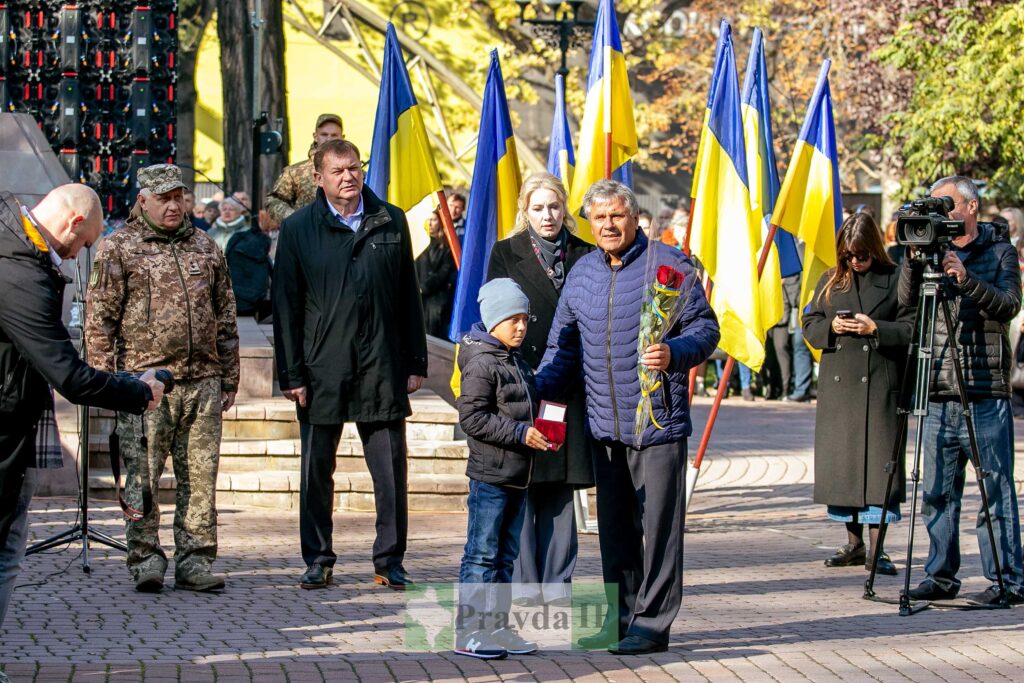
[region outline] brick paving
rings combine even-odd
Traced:
[[[405,646],[405,597],[371,583],[372,514],[340,512],[335,517],[336,585],[325,591],[298,590],[297,514],[293,512],[237,507],[221,509],[219,570],[228,574],[228,590],[217,596],[167,589],[157,596],[134,593],[120,553],[93,545],[91,575],[82,573],[77,544],[64,551],[28,557],[0,642],[0,666],[15,683],[61,681],[132,682],[481,681],[826,681],[1019,681],[1024,667],[1024,608],[993,611],[928,610],[910,617],[899,617],[896,606],[862,600],[864,569],[826,569],[821,562],[846,537],[841,525],[826,522],[822,508],[812,503],[813,406],[730,402],[722,410],[710,457],[687,520],[684,600],[668,653],[622,658],[605,653],[553,650],[497,662],[480,662],[444,652],[414,651]],[[464,536],[464,514],[413,514],[406,567],[421,582],[451,582],[456,575]],[[31,535],[41,539],[66,528],[75,518],[75,502],[66,498],[39,498],[31,516]],[[970,522],[962,535],[964,594],[985,588]],[[901,570],[900,578],[878,577],[878,593],[893,596],[902,584],[907,524],[893,526],[888,550]],[[576,577],[578,582],[596,582],[600,576],[597,536],[582,535]],[[95,500],[91,520],[96,527],[118,537],[123,530],[117,505]],[[928,543],[919,526],[912,579],[920,580]],[[974,518],[979,499],[970,476],[963,519]],[[696,407],[696,424],[702,425],[708,403]],[[163,539],[169,541],[171,514],[164,515]]]

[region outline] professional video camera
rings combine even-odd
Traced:
[[[954,205],[953,199],[947,196],[918,199],[903,205],[898,212],[896,231],[897,244],[916,247],[923,251],[938,251],[945,248],[953,239],[965,235],[965,223],[960,220],[951,220],[948,216]]]

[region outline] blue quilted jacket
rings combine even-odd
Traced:
[[[556,399],[573,375],[582,371],[585,383],[589,432],[598,441],[633,444],[633,424],[640,395],[637,348],[643,292],[646,285],[646,259],[648,249],[655,249],[656,266],[670,265],[690,278],[696,276],[693,264],[683,253],[659,242],[649,243],[641,231],[622,258],[622,266],[611,268],[603,251],[594,251],[580,259],[570,272],[562,292],[548,341],[547,350],[536,374],[537,389],[543,398]],[[692,431],[688,406],[688,370],[707,359],[716,347],[720,336],[718,322],[698,281],[693,287],[679,321],[665,340],[671,350],[671,361],[663,386],[653,398],[654,418],[664,429],[649,425],[643,436],[643,446],[674,442],[689,436]]]

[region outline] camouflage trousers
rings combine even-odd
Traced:
[[[220,377],[176,382],[173,392],[165,397],[158,408],[141,416],[119,413],[116,428],[126,469],[125,497],[127,504],[138,510],[143,510],[143,471],[147,470],[154,508],[140,521],[126,521],[127,566],[135,580],[143,573],[153,571],[165,573],[168,561],[158,537],[160,516],[158,499],[159,483],[169,453],[176,482],[173,534],[175,545],[175,576],[180,579],[209,572],[217,552],[217,517],[215,499],[222,425]],[[149,448],[142,448],[145,436]]]

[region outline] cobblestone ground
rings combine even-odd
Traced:
[[[864,569],[826,569],[821,562],[846,537],[841,525],[830,524],[811,499],[813,406],[726,403],[687,522],[684,600],[667,654],[622,658],[605,653],[558,650],[489,663],[438,652],[410,651],[406,644],[405,598],[371,583],[372,515],[349,513],[336,514],[337,585],[325,591],[300,591],[296,513],[238,507],[221,510],[219,570],[229,575],[224,594],[206,595],[168,589],[156,596],[134,593],[120,553],[93,546],[91,575],[82,573],[78,547],[28,558],[0,642],[0,663],[12,681],[185,681],[229,683],[240,681],[557,681],[787,681],[800,680],[901,681],[1020,680],[1024,664],[1024,608],[989,611],[930,610],[902,618],[894,605],[862,600]],[[419,581],[444,582],[455,578],[464,536],[464,514],[413,514],[406,567]],[[31,518],[31,534],[39,539],[65,529],[76,517],[71,499],[37,499]],[[876,587],[880,595],[895,596],[904,578],[907,522],[893,526],[889,551],[901,570],[899,578],[879,577]],[[963,536],[965,593],[985,589],[971,522]],[[597,536],[583,535],[576,580],[597,581],[600,575]],[[123,533],[117,506],[97,501],[91,518],[94,526],[115,536]],[[911,577],[917,584],[928,543],[919,525]],[[973,520],[979,499],[971,477],[963,519]],[[695,423],[702,424],[707,403],[697,406]],[[164,541],[170,540],[170,514],[163,519]]]

